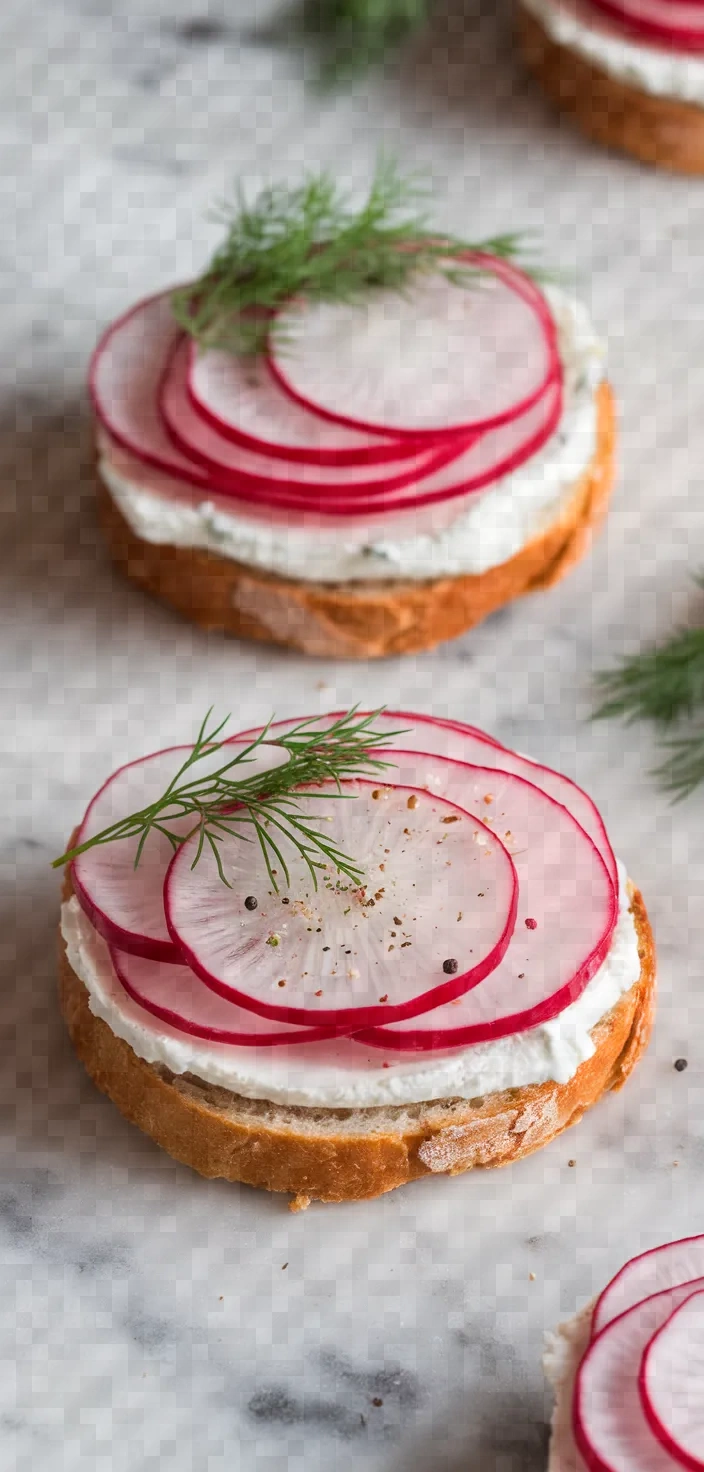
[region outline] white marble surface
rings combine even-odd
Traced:
[[[0,1251],[6,1280],[0,1299],[0,1462],[21,1472],[146,1472],[159,1464],[174,1471],[538,1472],[545,1464],[545,1400],[540,1366],[541,1330],[572,1311],[633,1251],[702,1227],[704,1200],[704,875],[703,796],[673,811],[646,775],[654,754],[649,733],[587,724],[592,669],[703,610],[687,574],[703,561],[704,311],[701,298],[704,183],[661,176],[595,150],[558,124],[521,74],[513,55],[509,17],[444,6],[399,73],[325,102],[305,89],[300,58],[247,38],[265,12],[254,0],[203,1],[5,0],[0,21],[0,142],[2,146],[0,495],[2,500],[2,983]],[[662,992],[655,1043],[633,1082],[550,1148],[508,1171],[425,1182],[374,1203],[288,1214],[284,1200],[196,1178],[131,1129],[86,1080],[65,1039],[54,996],[58,880],[48,867],[91,791],[118,761],[188,734],[210,702],[250,723],[267,715],[337,707],[362,697],[463,716],[576,775],[601,802],[615,845],[649,899],[660,945]],[[431,174],[447,225],[470,232],[531,225],[543,234],[545,255],[577,281],[610,339],[613,375],[622,403],[622,474],[610,522],[590,561],[556,591],[517,606],[433,655],[372,666],[321,664],[201,635],[123,585],[108,566],[94,523],[84,365],[98,328],[133,298],[197,268],[217,236],[206,209],[241,174],[249,183],[322,162],[363,183],[380,142]],[[672,1071],[678,1054],[690,1057],[687,1073]]]

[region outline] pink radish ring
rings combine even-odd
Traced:
[[[170,934],[193,970],[213,989],[244,1007],[280,1021],[368,1027],[381,1018],[412,1017],[478,985],[499,962],[509,944],[516,917],[517,890],[514,864],[501,840],[455,804],[411,787],[382,788],[380,783],[359,780],[342,783],[343,798],[325,801],[325,785],[313,808],[332,841],[356,859],[368,878],[359,888],[339,874],[333,862],[320,875],[317,892],[300,854],[280,830],[271,830],[281,853],[270,860],[281,878],[284,857],[292,879],[284,894],[275,893],[260,847],[225,837],[219,849],[231,890],[225,888],[207,852],[192,871],[191,841],[184,844],[171,863],[164,888],[165,908]],[[257,908],[249,912],[241,902],[243,890],[257,898]],[[475,836],[481,827],[483,841],[480,847]]]

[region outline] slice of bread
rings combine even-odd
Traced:
[[[458,1098],[383,1108],[327,1109],[286,1106],[248,1099],[189,1075],[173,1075],[166,1067],[146,1063],[90,1009],[88,990],[71,967],[61,940],[60,1001],[74,1048],[96,1085],[114,1101],[120,1111],[174,1157],[208,1177],[221,1177],[269,1190],[292,1193],[294,1210],[317,1200],[333,1202],[374,1197],[424,1175],[441,1173],[458,1174],[474,1167],[507,1164],[539,1148],[576,1121],[607,1090],[621,1088],[646,1046],[651,1032],[655,992],[655,954],[652,933],[641,895],[633,890],[630,901],[638,935],[641,970],[639,979],[592,1031],[595,1051],[566,1085],[552,1082],[512,1089],[469,1100]]]
[[[506,562],[479,575],[450,576],[422,581],[396,580],[330,584],[288,579],[252,568],[210,551],[150,543],[137,536],[100,480],[100,510],[103,529],[115,563],[134,582],[200,626],[325,657],[360,659],[427,650],[464,632],[499,607],[523,594],[553,585],[587,552],[594,531],[604,516],[615,475],[615,411],[612,390],[605,382],[597,391],[599,415],[596,450],[589,468],[575,485],[573,494],[558,519]]]
[[[529,68],[537,77],[548,97],[564,112],[570,115],[585,134],[598,142],[634,156],[642,161],[684,174],[704,174],[704,108],[694,103],[650,94],[613,76],[585,57],[555,41],[535,16],[519,3],[519,35],[524,58]]]

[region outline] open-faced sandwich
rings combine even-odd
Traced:
[[[551,99],[596,140],[677,172],[704,174],[704,7],[700,0],[519,0],[519,15],[525,57]]]
[[[117,770],[93,798],[62,862],[70,864],[62,921],[61,999],[71,1038],[89,1073],[123,1113],[177,1158],[203,1173],[293,1194],[296,1204],[372,1197],[421,1176],[507,1163],[534,1150],[577,1121],[605,1090],[622,1086],[649,1039],[655,988],[653,940],[642,898],[617,864],[596,806],[570,779],[516,754],[469,725],[405,713],[350,713],[245,732],[224,743],[204,727],[195,746],[159,752]]]
[[[606,506],[614,472],[614,408],[600,346],[584,309],[559,287],[542,288],[517,262],[517,243],[511,236],[475,245],[429,233],[419,218],[402,215],[404,190],[395,175],[382,169],[361,212],[348,210],[328,180],[312,180],[298,191],[270,191],[234,218],[224,245],[200,281],[140,303],[109,328],[96,349],[91,370],[103,526],[114,558],[129,577],[201,625],[326,656],[364,657],[423,650],[459,634],[506,602],[557,580],[584,551]]]
[[[595,1301],[549,1336],[544,1360],[546,1372],[556,1394],[548,1472],[683,1472],[704,1472],[704,1237],[698,1236],[654,1248],[628,1262]]]

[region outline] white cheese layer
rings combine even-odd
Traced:
[[[201,499],[197,489],[183,486],[184,495],[165,495],[148,472],[126,474],[119,457],[102,438],[99,471],[115,502],[138,537],[150,543],[202,548],[278,576],[330,583],[479,574],[510,559],[557,520],[569,506],[576,483],[590,464],[596,449],[597,415],[595,392],[604,375],[604,351],[584,307],[556,287],[545,288],[556,320],[565,378],[564,409],[557,429],[539,453],[486,491],[436,506],[382,518],[375,531],[375,518],[321,519],[282,514],[250,515],[223,500]]]
[[[70,964],[88,989],[91,1010],[148,1062],[165,1064],[174,1074],[188,1073],[247,1097],[311,1107],[369,1107],[413,1103],[453,1097],[472,1098],[500,1090],[551,1080],[565,1084],[594,1052],[590,1031],[639,978],[640,972],[637,937],[626,888],[625,874],[620,870],[621,892],[620,912],[609,954],[580,997],[552,1021],[523,1033],[444,1054],[387,1055],[343,1039],[318,1044],[248,1048],[210,1042],[189,1036],[155,1019],[125,993],[114,972],[107,946],[73,898],[62,909],[62,929]]]
[[[614,78],[652,95],[675,99],[704,106],[704,56],[671,49],[625,34],[616,21],[596,9],[586,0],[522,0],[523,5],[537,19],[554,42],[578,54]]]
[[[572,1418],[574,1390],[577,1373],[589,1343],[594,1299],[571,1319],[560,1324],[555,1331],[546,1334],[543,1361],[545,1374],[555,1393],[555,1406],[552,1418],[548,1472],[588,1472],[575,1443]]]

